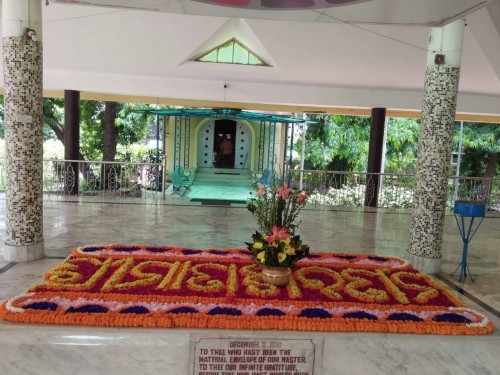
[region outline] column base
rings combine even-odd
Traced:
[[[15,263],[20,262],[25,262],[34,261],[42,258],[45,256],[44,251],[44,240],[36,244],[24,245],[12,245],[4,244],[2,245],[4,260],[7,262]]]
[[[412,264],[414,268],[420,271],[430,274],[438,274],[441,269],[441,258],[427,258],[409,253],[408,256],[408,261]]]

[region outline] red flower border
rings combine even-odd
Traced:
[[[25,293],[5,301],[0,308],[0,318],[18,322],[133,327],[173,327],[259,329],[283,329],[325,331],[353,331],[452,334],[484,334],[493,331],[493,324],[483,315],[467,308],[449,289],[429,275],[418,272],[402,259],[369,255],[314,253],[298,263],[287,288],[280,289],[263,282],[260,276],[260,266],[251,262],[249,250],[242,249],[188,249],[176,247],[155,247],[122,245],[75,248],[69,258],[47,273],[44,283],[33,286]]]

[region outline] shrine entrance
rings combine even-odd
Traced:
[[[220,168],[243,169],[248,169],[250,160],[251,132],[247,125],[237,121],[228,119],[218,119],[209,121],[203,125],[198,134],[198,168]],[[225,163],[221,151],[221,143],[225,137],[231,143],[233,152]]]

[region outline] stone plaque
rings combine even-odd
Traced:
[[[254,337],[209,337],[193,336],[191,340],[191,375],[319,375],[323,340],[315,338],[315,339]]]

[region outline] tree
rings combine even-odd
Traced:
[[[478,177],[483,176],[489,178],[500,175],[500,124],[472,123],[464,123],[462,143],[462,150],[463,154],[461,158],[461,175]],[[455,150],[458,150],[459,136],[459,123],[455,123],[455,128],[453,141]]]
[[[343,171],[359,171],[366,170],[368,148],[368,144],[370,129],[370,120],[366,117],[361,117],[333,115],[310,115],[309,119],[316,122],[307,126],[306,138],[305,157],[304,169],[323,169]],[[301,140],[298,140],[297,149],[301,148]]]
[[[150,121],[151,116],[144,112],[147,110],[156,109],[156,106],[146,105],[147,104],[125,103],[120,103],[117,109],[117,115],[115,120],[115,124],[117,128],[117,143],[124,145],[129,145],[138,142],[146,137]],[[163,110],[169,107],[162,106]]]
[[[137,142],[145,137],[149,121],[149,115],[143,112],[134,112],[140,110],[146,110],[152,108],[148,105],[129,103],[100,102],[94,101],[82,101],[81,121],[82,133],[82,153],[97,160],[102,159],[108,161],[114,161],[116,154],[116,147],[118,143],[124,145],[129,145]]]
[[[101,101],[87,100],[82,100],[80,103],[80,150],[86,160],[102,160],[103,156],[104,142],[103,136],[104,126],[105,103]]]
[[[309,125],[306,135],[306,146],[305,169],[324,169],[342,171],[365,171],[367,167],[367,160],[371,123],[370,118],[358,116],[322,115],[310,115],[309,119],[316,122]],[[387,128],[387,138],[386,171],[396,173],[414,173],[419,127],[420,121],[412,119],[389,118]],[[301,139],[297,143],[297,148],[301,148]]]
[[[418,145],[418,140],[420,120],[399,118],[389,118],[387,124],[386,160],[385,165],[385,173],[400,173],[411,174],[415,173],[416,163],[416,157]]]
[[[64,99],[48,98],[43,98],[43,105],[42,109],[43,113],[43,140],[54,139],[58,139],[64,146]]]
[[[103,141],[103,161],[113,161],[115,160],[117,141],[117,129],[115,121],[117,114],[117,102],[110,102],[106,101],[104,111],[104,118]]]
[[[149,118],[148,114],[133,112],[137,110],[144,110],[152,108],[147,105],[131,103],[119,103],[83,100],[80,103],[80,115],[81,137],[80,147],[82,159],[91,160],[103,160],[111,161],[115,159],[117,144],[129,145],[143,139],[146,133]],[[64,100],[60,99],[46,98],[43,106],[44,124],[52,130],[57,138],[64,144]],[[109,112],[106,118],[106,111],[107,106]]]

